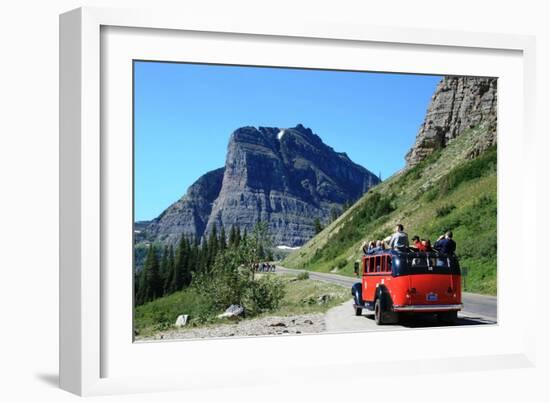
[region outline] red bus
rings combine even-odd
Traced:
[[[453,255],[446,255],[436,252],[419,252],[408,249],[404,250],[390,249],[363,256],[361,264],[356,266],[356,275],[360,275],[362,281],[354,284],[351,291],[354,298],[354,304],[355,314],[359,316],[364,309],[374,312],[376,324],[398,323],[401,313],[413,314],[418,313],[435,313],[439,320],[446,323],[454,323],[457,318],[457,312],[462,309],[461,296],[461,273],[457,257]]]

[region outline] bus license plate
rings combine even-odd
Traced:
[[[438,297],[437,294],[433,293],[428,293],[426,297],[428,302],[429,301],[432,302],[437,301]]]

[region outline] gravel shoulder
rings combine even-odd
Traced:
[[[321,313],[309,314],[285,316],[271,316],[246,320],[228,324],[191,328],[172,329],[161,332],[149,337],[137,337],[135,341],[148,341],[178,339],[226,338],[231,337],[263,336],[270,335],[290,335],[320,333],[326,331],[325,320],[325,314]]]

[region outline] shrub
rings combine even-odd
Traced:
[[[211,299],[214,308],[220,310],[226,309],[230,304],[236,304],[243,305],[247,290],[250,286],[251,280],[248,272],[240,268],[242,258],[237,250],[227,250],[218,254],[210,271],[203,273],[198,273],[193,281],[193,286],[199,294]]]
[[[300,273],[296,276],[297,280],[305,280],[310,278],[309,273],[308,271],[304,271]]]
[[[264,312],[276,310],[278,307],[285,294],[285,288],[284,284],[280,278],[270,275],[265,275],[256,281],[252,282],[249,291],[245,304],[247,311],[253,314],[258,314]]]
[[[483,195],[477,199],[473,206],[475,210],[476,209],[481,209],[486,207],[489,206],[494,203],[493,199],[488,195]]]
[[[337,263],[337,267],[340,269],[346,266],[347,262],[347,260],[345,259],[340,259]]]
[[[444,205],[436,209],[436,217],[443,217],[447,215],[457,207],[454,205]]]
[[[425,193],[425,200],[428,202],[434,201],[439,195],[439,189],[435,188],[432,188],[432,189]]]

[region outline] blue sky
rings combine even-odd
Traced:
[[[353,161],[386,178],[404,166],[404,155],[413,143],[435,88],[441,77],[436,76],[274,68],[205,65],[155,62],[134,62],[134,111],[135,217],[136,221],[152,219],[184,194],[189,186],[205,172],[224,166],[227,143],[230,135],[236,129],[243,126],[293,127],[300,123],[310,128],[327,144],[339,152],[346,152]]]

